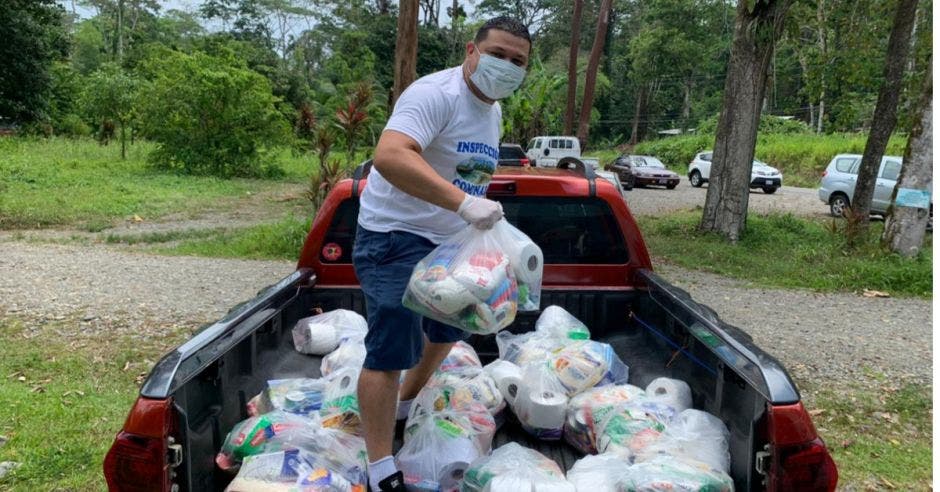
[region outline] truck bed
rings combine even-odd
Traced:
[[[676,290],[651,273],[645,273],[650,290],[543,290],[542,306],[559,305],[583,321],[590,328],[593,339],[610,343],[630,368],[630,383],[644,388],[654,377],[665,376],[685,380],[692,388],[694,407],[721,417],[730,430],[731,474],[737,490],[759,490],[761,477],[753,472],[755,453],[765,445],[766,436],[761,435],[767,402],[783,403],[800,400],[792,384],[773,359],[749,344],[748,336],[720,322],[706,308],[692,303],[682,291]],[[247,416],[245,405],[271,379],[319,376],[320,358],[297,353],[292,346],[291,327],[317,307],[326,310],[341,308],[364,312],[362,293],[358,288],[335,288],[297,287],[298,279],[272,287],[265,299],[228,317],[231,324],[205,336],[212,338],[200,342],[199,337],[161,361],[154,373],[159,375],[161,363],[173,365],[173,380],[148,380],[140,394],[157,398],[172,397],[178,417],[175,440],[183,445],[183,460],[175,475],[184,479],[180,490],[222,490],[231,478],[216,469],[213,459],[230,427]],[[563,441],[543,442],[529,437],[511,415],[495,437],[494,448],[512,440],[541,451],[567,470],[581,455]],[[469,341],[486,364],[498,355],[494,336],[474,336]],[[537,313],[521,313],[507,330],[517,333],[533,330]],[[687,326],[708,326],[711,334],[704,343],[701,334],[694,336]],[[727,357],[713,347],[715,340],[729,342],[734,348]]]

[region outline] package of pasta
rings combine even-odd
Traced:
[[[364,317],[353,311],[342,309],[337,309],[306,318],[300,319],[292,329],[292,335],[295,348],[300,353],[316,355],[324,355],[336,349],[343,341],[351,339],[363,340],[367,331],[367,323]]]
[[[465,472],[460,491],[465,492],[515,492],[520,491],[575,492],[574,486],[566,480],[563,472],[555,462],[537,451],[522,446],[514,442],[510,442],[496,449],[490,454],[474,461]]]
[[[567,410],[564,431],[564,437],[567,442],[584,454],[598,454],[597,443],[597,429],[611,411],[621,405],[644,397],[645,391],[630,384],[595,387],[571,398]]]
[[[521,260],[515,257],[518,238],[507,221],[501,220],[491,230],[480,230],[470,226],[436,248],[415,266],[402,300],[403,305],[427,317],[475,334],[493,334],[514,322],[519,306],[519,288],[514,261],[517,265]],[[530,296],[535,287],[530,285],[526,294]],[[541,266],[540,261],[538,267],[540,291]]]

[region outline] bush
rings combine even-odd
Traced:
[[[73,113],[62,116],[58,121],[53,121],[53,128],[56,135],[72,137],[84,137],[89,136],[92,132],[91,127],[79,116]]]
[[[759,128],[759,134],[788,134],[811,133],[812,129],[805,123],[799,120],[793,119],[785,119],[777,116],[761,114]],[[715,135],[719,116],[717,114],[702,121],[697,129],[699,134]]]
[[[275,164],[263,162],[272,147],[290,140],[289,125],[277,108],[278,99],[272,95],[270,83],[265,77],[248,69],[233,54],[213,56],[198,52],[191,55],[165,50],[147,61],[145,69],[154,80],[143,93],[144,134],[159,144],[158,149],[149,158],[156,167],[190,174],[211,175],[222,177],[254,177],[278,174],[279,170]]]
[[[688,136],[670,137],[642,142],[633,149],[635,154],[656,156],[668,167],[682,175],[686,173],[688,165],[696,153],[712,148],[714,141],[714,137],[709,135],[692,135]]]

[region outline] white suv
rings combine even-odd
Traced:
[[[750,188],[761,188],[765,193],[769,194],[773,193],[782,186],[782,175],[780,171],[758,160],[753,160],[752,167]],[[688,174],[689,179],[692,186],[699,187],[708,182],[711,168],[713,151],[706,151],[696,154],[693,160],[689,165]]]

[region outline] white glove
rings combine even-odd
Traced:
[[[467,194],[458,209],[457,214],[463,219],[477,228],[484,230],[492,228],[503,216],[503,212],[501,204],[495,201]]]

